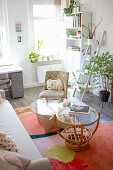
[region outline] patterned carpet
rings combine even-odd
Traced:
[[[81,152],[77,152],[73,153],[75,154],[74,158],[71,162],[65,163],[64,162],[59,160],[58,157],[62,155],[57,155],[57,158],[53,157],[49,157],[50,162],[52,167],[52,170],[79,170],[89,170],[94,168],[96,170],[113,170],[113,134],[113,121],[106,117],[101,114],[99,127],[96,132],[93,136],[89,143],[89,146],[87,150]],[[19,108],[15,110],[20,119],[20,120],[35,144],[39,151],[43,157],[47,157],[46,151],[50,148],[56,146],[65,146],[65,143],[63,139],[56,133],[54,128],[49,134],[45,135],[44,132],[43,126],[38,123],[36,114],[32,112],[31,111],[29,107],[25,107],[23,108]],[[75,167],[75,162],[79,163],[77,167]],[[83,160],[82,161],[82,162],[79,161]],[[82,166],[85,165],[84,167]]]

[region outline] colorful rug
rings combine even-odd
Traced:
[[[31,137],[32,138],[36,138],[45,137],[49,135],[52,135],[57,134],[56,130],[54,127],[50,132],[50,134],[48,131],[48,135],[46,135],[44,130],[43,125],[39,124],[38,122],[37,115],[31,111],[29,106],[25,107],[23,107],[15,109],[16,112],[20,120],[28,133]]]
[[[112,170],[113,168],[113,122],[105,116],[101,115],[100,122],[108,122],[106,123],[100,123],[98,128],[96,132],[93,136],[89,143],[89,146],[87,150],[80,152],[76,152],[73,161],[66,163],[51,158],[49,159],[52,166],[52,170],[67,170],[67,166],[69,170],[89,170],[87,166],[89,165],[95,169],[96,170]],[[57,134],[54,131],[55,129],[51,132],[45,136],[43,136],[44,131],[42,125],[38,124],[37,118],[35,113],[31,112],[29,107],[25,107],[20,109],[20,108],[15,110],[21,121],[28,133],[33,139],[33,141],[41,154],[43,157],[47,157],[45,153],[47,150],[49,148],[56,145],[65,145],[65,141]],[[74,166],[75,162],[80,161],[81,159],[83,161],[82,164],[83,166],[83,163],[86,163],[86,168],[81,168],[81,169]],[[39,136],[42,135],[42,137]],[[51,134],[53,133],[54,135]]]
[[[59,160],[49,158],[50,163],[52,168],[52,170],[93,170],[95,169],[91,168],[92,167],[83,161],[76,158],[72,161],[67,163],[61,162],[63,161],[57,161]]]
[[[39,124],[37,119],[37,115],[31,111],[29,106],[25,106],[27,107],[23,107],[15,109],[16,112],[20,120],[28,133],[31,137],[33,139],[43,137],[47,137],[45,136],[51,135],[50,133],[52,132],[52,135],[57,134],[55,131],[57,130],[54,128],[52,129],[48,135],[43,134],[45,133],[44,130],[43,125]],[[113,121],[108,118],[105,116],[101,114],[100,115],[100,123],[109,122],[113,122]]]

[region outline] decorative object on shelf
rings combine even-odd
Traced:
[[[110,55],[109,52],[106,52],[101,55],[97,55],[92,61],[91,59],[89,64],[85,66],[85,68],[88,72],[90,74],[94,74],[93,78],[93,82],[97,83],[96,84],[96,88],[102,88],[105,90],[100,91],[99,94],[101,98],[101,101],[104,102],[108,102],[109,97],[111,88],[111,81],[113,81],[113,55]],[[101,82],[100,80],[100,76],[102,80]]]
[[[62,105],[64,107],[69,107],[70,105],[70,103],[68,99],[64,99]]]
[[[68,37],[67,38],[80,39],[81,39],[81,31],[69,30],[68,31],[68,36],[67,34]]]
[[[76,12],[80,12],[80,6],[81,6],[80,2],[77,2],[76,8]]]
[[[65,14],[72,14],[73,11],[76,7],[76,1],[74,0],[70,0],[70,4],[68,8],[65,8],[63,9]]]
[[[82,25],[82,28],[87,30],[88,31],[88,35],[82,34],[83,39],[84,37],[88,39],[93,39],[95,34],[96,30],[103,20],[103,18],[100,18],[100,20],[98,24],[97,25],[93,25],[90,23],[89,22],[88,26]],[[91,43],[91,40],[88,41]]]
[[[87,45],[93,45],[94,43],[94,39],[87,39]]]

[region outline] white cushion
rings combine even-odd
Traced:
[[[62,91],[64,87],[63,86],[63,82],[59,79],[55,80],[49,79],[47,81],[47,89],[50,90],[57,90]]]

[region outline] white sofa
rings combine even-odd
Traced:
[[[26,170],[51,170],[51,167],[48,159],[46,158],[42,158],[42,157],[38,150],[34,144],[32,140],[23,126],[15,112],[10,103],[6,100],[4,100],[0,105],[0,131],[2,131],[6,133],[6,134],[12,138],[12,139],[16,144],[19,149],[19,152],[24,155],[30,157],[32,161],[31,162],[25,169]],[[2,96],[4,96],[3,90],[2,92]],[[16,169],[20,170],[20,168],[15,169],[18,170]],[[7,169],[6,169],[4,170],[9,170]],[[1,169],[1,164],[0,167]]]

